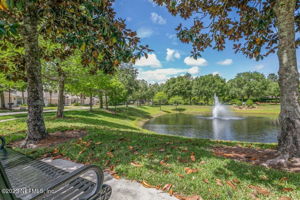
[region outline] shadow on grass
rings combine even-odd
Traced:
[[[275,188],[279,190],[283,190],[283,186],[280,183],[280,179],[284,177],[286,177],[289,183],[296,187],[297,188],[299,188],[300,184],[299,180],[300,176],[300,174],[286,172],[273,169],[268,169],[264,167],[251,165],[247,163],[243,162],[238,162],[233,160],[229,160],[229,162],[226,162],[226,164],[221,167],[223,168],[217,168],[214,172],[215,175],[220,177],[227,178],[232,175],[233,175],[239,178],[239,180],[244,181],[251,181],[251,184],[266,184]],[[223,159],[227,161],[228,161],[228,159]],[[224,158],[219,158],[222,159]]]
[[[96,119],[91,117],[85,116],[72,116],[72,117],[61,119],[57,119],[57,121],[62,121],[60,122],[72,124],[72,126],[76,126],[76,123],[88,125],[99,126],[107,127],[111,129],[115,128],[120,129],[138,130],[140,129],[134,127],[108,121],[100,118],[101,119]]]
[[[151,117],[150,113],[147,112],[137,108],[131,107],[127,107],[129,108],[117,108],[117,112],[116,113],[112,113],[114,112],[114,109],[110,111],[111,110],[105,110],[95,109],[92,111],[70,111],[66,112],[66,116],[71,115],[78,115],[82,116],[82,115],[86,116],[97,117],[106,117],[122,119],[129,119],[133,120],[137,118],[151,118]]]
[[[178,108],[176,109],[177,108],[171,110],[177,112],[183,112],[187,110],[184,108]]]

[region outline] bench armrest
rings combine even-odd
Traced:
[[[2,136],[0,136],[0,140],[1,142],[0,146],[0,150],[4,149],[6,143],[5,142],[5,138]]]
[[[48,186],[43,189],[44,192],[39,194],[33,194],[30,199],[42,199],[43,196],[47,195],[47,191],[56,190],[71,182],[77,178],[81,175],[82,175],[89,171],[93,171],[95,172],[97,181],[94,189],[89,193],[85,195],[82,199],[89,199],[94,196],[98,194],[100,192],[104,177],[102,170],[98,167],[93,165],[86,165],[88,166],[84,166],[78,169],[59,178],[57,179],[59,180],[54,181]]]

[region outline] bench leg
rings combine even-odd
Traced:
[[[100,191],[98,198],[97,196],[97,200],[109,200],[109,197],[110,199],[112,193],[112,189],[111,186],[104,184],[103,184],[101,189],[101,193]]]

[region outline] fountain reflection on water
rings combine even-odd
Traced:
[[[245,118],[243,118],[234,116],[234,115],[226,106],[221,104],[217,95],[215,93],[214,98],[214,106],[212,112],[212,117],[201,117],[199,118],[204,118],[212,120],[213,136],[214,139],[219,139],[224,138],[222,139],[230,138],[231,136],[232,131],[231,128],[232,127],[231,120],[241,120]]]

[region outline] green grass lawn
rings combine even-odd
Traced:
[[[39,157],[46,153],[52,152],[53,156],[60,154],[75,161],[83,163],[92,163],[104,168],[111,168],[121,177],[133,180],[144,181],[153,186],[171,184],[174,192],[185,195],[199,195],[204,199],[253,199],[253,186],[258,186],[269,191],[270,193],[262,192],[257,194],[258,199],[278,199],[283,196],[295,199],[300,199],[300,174],[286,172],[265,168],[214,156],[211,152],[212,147],[220,145],[240,145],[265,148],[274,148],[276,144],[253,144],[247,143],[214,141],[203,139],[193,139],[174,136],[161,135],[143,129],[139,127],[140,122],[149,118],[166,113],[177,112],[173,106],[163,106],[161,111],[156,107],[145,107],[118,108],[119,112],[114,114],[98,110],[91,112],[86,110],[76,111],[67,111],[65,119],[55,119],[53,112],[45,114],[46,124],[49,132],[77,129],[84,129],[88,131],[88,135],[81,140],[74,140],[58,146],[56,151],[52,148],[33,150],[19,150],[35,157]],[[26,125],[24,117],[14,121],[0,123],[0,135],[6,135],[9,141],[25,138]],[[208,113],[212,108],[208,106],[180,106],[182,111],[188,113]],[[268,106],[257,110],[245,111],[265,115],[273,116],[278,114],[278,107]],[[186,169],[197,169],[194,173],[186,174]],[[191,155],[195,155],[195,161],[191,160]],[[229,183],[234,183],[236,187],[232,187]],[[285,188],[290,188],[288,193]],[[242,115],[242,111],[237,111]]]

